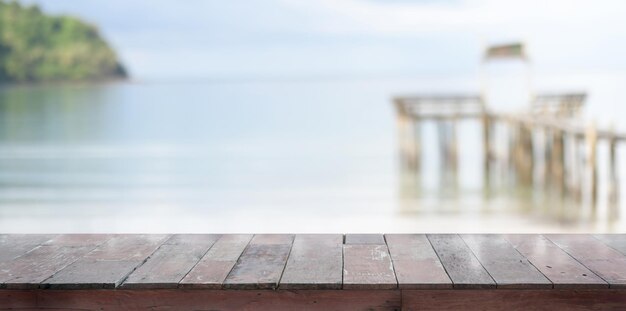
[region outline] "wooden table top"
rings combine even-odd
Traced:
[[[0,288],[5,289],[229,289],[249,290],[270,289],[304,290],[309,289],[337,290],[342,289],[525,289],[591,289],[626,288],[626,235],[572,235],[562,234],[500,235],[478,234],[265,234],[164,234],[26,235],[0,234]]]

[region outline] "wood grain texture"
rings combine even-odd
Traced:
[[[41,283],[41,287],[45,288],[60,289],[84,289],[115,288],[136,268],[140,265],[163,243],[168,239],[169,235],[115,235],[105,243],[99,246],[81,258],[66,267]]]
[[[47,241],[42,245],[55,246],[76,246],[80,247],[89,246],[98,246],[102,244],[111,239],[115,235],[109,234],[60,234]]]
[[[552,288],[552,283],[523,256],[501,235],[474,234],[460,235],[486,270],[495,281],[498,288],[517,288],[521,289],[528,288]]]
[[[382,245],[386,244],[384,239],[384,235],[382,234],[346,234],[345,237],[345,244],[367,244]]]
[[[289,258],[279,285],[280,289],[342,289],[342,272],[343,262],[342,253],[343,235],[337,234],[301,234],[296,235]]]
[[[219,235],[203,234],[180,234],[173,236],[157,249],[147,260],[147,261],[130,274],[121,286],[121,288],[151,289],[168,288],[177,288],[179,283],[182,279],[199,261],[206,253],[219,237]]]
[[[422,311],[437,310],[465,310],[469,311],[476,310],[486,311],[513,310],[604,310],[623,310],[626,306],[626,291],[605,289],[601,290],[560,290],[554,289],[542,290],[524,289],[522,290],[406,290],[402,292],[402,310],[418,310]]]
[[[610,288],[626,288],[626,257],[616,250],[608,246],[597,239],[589,235],[563,235],[551,234],[545,236],[586,267],[595,273],[609,284]]]
[[[401,303],[400,299],[401,295],[399,291],[374,291],[360,290],[356,291],[334,290],[304,290],[296,291],[244,290],[204,290],[164,289],[162,290],[74,290],[18,291],[0,290],[0,303],[9,301],[7,306],[29,310],[86,310],[111,311],[144,310],[178,311],[183,310],[244,310],[264,311],[291,310],[339,311],[348,310],[363,310],[382,311],[400,310]]]
[[[0,264],[0,287],[5,288],[25,289],[34,288],[39,288],[40,283],[52,276],[53,274],[79,259],[94,248],[89,246],[80,247],[52,246],[45,245],[40,246],[28,253],[14,260]]]
[[[608,284],[594,273],[581,264],[556,245],[541,235],[534,234],[526,235],[506,235],[505,238],[524,256],[551,281],[556,289],[577,288],[608,288]]]
[[[436,234],[427,236],[445,269],[453,283],[453,287],[466,289],[477,288],[475,289],[495,288],[496,284],[489,274],[484,268],[474,254],[461,238],[455,234]]]
[[[399,288],[404,289],[431,289],[452,288],[452,283],[438,257],[425,235],[421,234],[387,234],[385,237],[393,264],[398,283]]]
[[[18,257],[24,254],[38,246],[55,237],[55,235],[35,234],[0,234],[0,262],[8,261]]]
[[[356,244],[350,245],[343,245],[344,268],[343,269],[343,289],[394,289],[398,286],[389,252],[386,245]]]
[[[0,262],[0,288],[25,289],[38,288],[41,282],[48,278],[58,271],[77,260],[99,245],[111,238],[107,235],[58,235],[27,253],[10,261]]]
[[[287,261],[293,241],[294,235],[267,235],[255,235],[244,251],[224,282],[223,288],[232,289],[276,289]]]
[[[595,237],[595,238],[601,241],[608,246],[618,251],[624,255],[626,255],[626,234],[597,234],[593,236]]]
[[[226,278],[236,263],[238,259],[254,235],[242,234],[230,234],[221,236],[198,263],[184,278],[178,286],[182,288],[220,289]]]

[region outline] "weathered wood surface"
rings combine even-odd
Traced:
[[[346,242],[350,241],[352,243],[343,245],[344,268],[343,271],[343,289],[393,289],[397,288],[397,282],[388,248],[383,238],[372,236],[357,235],[357,238],[352,238],[351,235],[346,235]]]
[[[217,242],[213,245],[202,259],[198,263],[184,278],[180,283],[178,287],[185,288],[221,289],[224,281],[236,263],[238,259],[252,238],[250,234],[233,234],[229,235],[222,235]]]
[[[244,251],[224,282],[223,287],[229,289],[273,289],[277,288],[289,255],[293,241],[295,235],[255,235]]]
[[[593,236],[608,246],[616,250],[625,255],[626,255],[626,235],[624,234],[597,234]]]
[[[368,244],[381,245],[385,244],[384,234],[347,234],[345,237],[345,244]]]
[[[279,234],[195,235],[0,235],[0,250],[3,258],[0,262],[0,289],[9,291],[30,290],[100,289],[137,290],[196,289],[211,290],[234,289],[247,290],[274,289],[290,291],[365,290],[391,290],[486,289],[565,290],[604,290],[626,288],[626,255],[622,253],[626,239],[621,235],[443,235],[403,234],[375,235],[307,234],[301,235]]]
[[[358,310],[389,311],[401,309],[401,295],[400,291],[374,290],[358,290],[352,291],[334,290],[209,290],[161,289],[163,290],[54,290],[34,291],[0,290],[0,310],[6,309],[33,310],[77,310],[110,311],[139,310],[169,310],[173,311],[190,310],[245,310],[263,311],[292,310],[318,310],[329,311]]]
[[[118,287],[121,283],[133,270],[141,265],[168,237],[167,235],[119,235],[113,237],[103,244],[42,282],[42,286],[46,288],[59,289],[83,289],[114,288]]]
[[[107,235],[61,235],[52,239],[17,258],[10,261],[0,263],[0,287],[21,289],[38,288],[40,283],[58,271],[77,260],[111,237]]]
[[[0,237],[0,262],[11,260],[24,254],[38,246],[53,238],[55,235],[27,234],[2,234]]]
[[[518,310],[613,310],[623,310],[626,306],[626,293],[622,290],[612,290],[608,289],[596,290],[579,289],[561,290],[554,289],[542,290],[531,289],[515,290],[506,289],[486,290],[402,290],[402,310],[479,310],[483,311]]]
[[[263,290],[194,290],[174,289],[152,290],[119,290],[0,290],[0,310],[96,310],[100,311],[115,310],[270,310],[442,310],[623,310],[626,303],[626,295],[623,290],[602,289],[598,290],[439,290],[279,290],[275,291]]]
[[[342,269],[343,263],[342,252],[343,236],[339,234],[316,234],[306,235],[296,235],[287,264],[281,279],[279,287],[282,289],[342,289]]]
[[[509,288],[513,289],[534,288],[552,288],[552,283],[539,271],[506,240],[501,235],[493,235],[482,234],[478,235],[461,235],[464,241],[476,256],[483,266],[494,280],[498,288]]]
[[[594,273],[546,238],[540,235],[534,234],[530,235],[506,235],[506,239],[524,256],[552,282],[555,289],[576,288],[607,288],[608,284]]]
[[[206,253],[219,237],[218,235],[202,234],[203,235],[174,235],[149,257],[147,261],[131,274],[124,282],[121,287],[126,288],[148,289],[165,288],[177,288],[179,283],[182,279],[199,261]]]
[[[626,256],[595,238],[589,235],[546,235],[549,239],[586,267],[608,282],[611,288],[626,288]]]
[[[462,239],[457,235],[447,234],[427,235],[441,262],[446,270],[453,283],[454,288],[496,288],[496,283],[482,265],[478,259]]]
[[[433,248],[424,234],[386,234],[385,238],[389,249],[398,283],[400,289],[431,289],[452,288],[452,283]]]

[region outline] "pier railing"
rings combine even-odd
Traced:
[[[499,113],[488,110],[483,99],[477,95],[426,95],[397,97],[393,100],[397,114],[398,137],[401,166],[405,169],[420,172],[422,163],[422,143],[421,126],[424,121],[434,122],[438,128],[438,142],[443,168],[456,174],[458,163],[457,120],[476,120],[482,128],[482,141],[485,187],[490,187],[493,165],[497,163],[507,168],[507,172],[517,185],[531,187],[535,185],[552,188],[580,202],[585,201],[595,209],[598,198],[598,143],[605,140],[608,144],[608,161],[602,165],[608,165],[607,200],[609,207],[617,208],[619,193],[617,145],[626,141],[626,133],[616,133],[612,128],[599,128],[593,123],[586,123],[580,118],[586,95],[582,93],[550,94],[536,95],[528,110],[517,113]],[[506,139],[496,139],[496,131],[505,131],[497,137]]]

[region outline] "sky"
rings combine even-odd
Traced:
[[[140,79],[161,78],[218,78],[342,76],[390,76],[467,75],[476,73],[482,53],[486,45],[514,41],[525,41],[535,71],[560,73],[623,72],[626,68],[626,1],[537,0],[515,1],[493,0],[262,0],[189,0],[185,1],[163,0],[22,0],[26,3],[37,3],[48,13],[76,15],[97,25],[103,34],[115,48],[133,77]]]

